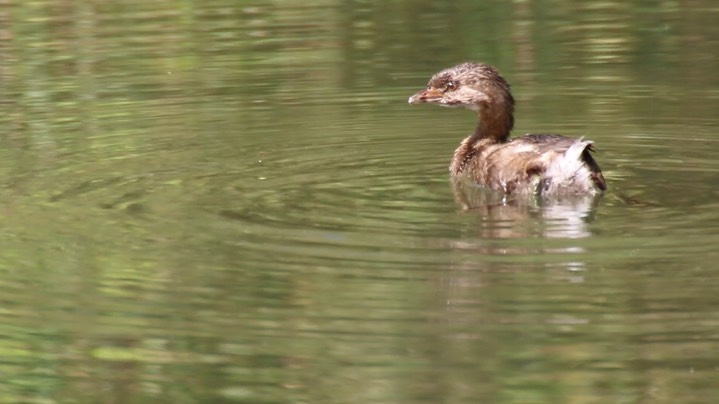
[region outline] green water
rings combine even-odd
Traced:
[[[139,1],[91,2],[8,0],[0,3],[0,335],[0,402],[470,403],[709,403],[719,397],[719,206],[718,198],[719,10],[713,1],[670,2],[464,1]],[[472,112],[407,105],[407,97],[424,86],[432,73],[467,59],[495,64],[512,84],[518,103],[516,132],[560,133],[594,140],[610,191],[601,200],[549,205],[495,204],[465,212],[455,201],[446,170],[453,150],[475,124]]]

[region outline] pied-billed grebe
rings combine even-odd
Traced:
[[[454,180],[467,178],[481,185],[509,194],[532,194],[537,193],[542,195],[577,194],[589,195],[599,193],[607,188],[600,168],[590,154],[592,141],[547,134],[531,134],[509,140],[509,136],[514,124],[514,102],[509,85],[493,66],[469,62],[440,71],[430,79],[427,88],[418,92],[409,98],[409,104],[431,103],[449,107],[463,107],[477,111],[479,121],[474,133],[462,141],[455,152],[449,169]]]

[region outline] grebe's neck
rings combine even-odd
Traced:
[[[503,143],[509,141],[509,136],[514,124],[514,119],[513,115],[514,109],[514,103],[510,94],[508,98],[497,103],[486,103],[478,108],[478,123],[474,132],[471,136],[475,142],[485,143],[488,141],[492,141],[496,143]]]
[[[492,145],[507,142],[514,123],[513,113],[514,109],[513,99],[510,94],[506,101],[498,104],[480,105],[478,108],[478,123],[473,134],[463,140],[459,146],[455,151],[450,168],[450,172],[454,175],[458,175],[462,173],[470,160],[471,160],[485,148]]]

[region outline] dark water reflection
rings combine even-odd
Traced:
[[[4,291],[0,314],[0,402],[144,402],[708,402],[719,394],[717,262],[719,234],[717,112],[719,106],[716,9],[708,0],[691,4],[524,2],[500,4],[458,2],[229,2],[218,0],[198,3],[154,2],[73,3],[64,1],[6,2],[0,9],[0,205],[0,283]],[[478,190],[470,192],[473,210],[456,203],[446,172],[451,151],[474,123],[470,112],[408,107],[405,100],[436,70],[468,58],[496,64],[513,84],[519,104],[517,132],[556,132],[593,139],[611,190],[600,199],[525,203],[496,200]]]

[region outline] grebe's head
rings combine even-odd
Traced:
[[[409,104],[431,103],[447,107],[462,107],[481,112],[496,106],[513,111],[514,101],[510,92],[510,86],[494,67],[489,65],[470,62],[466,62],[436,73],[429,81],[426,89],[422,90],[411,96],[408,100]]]

